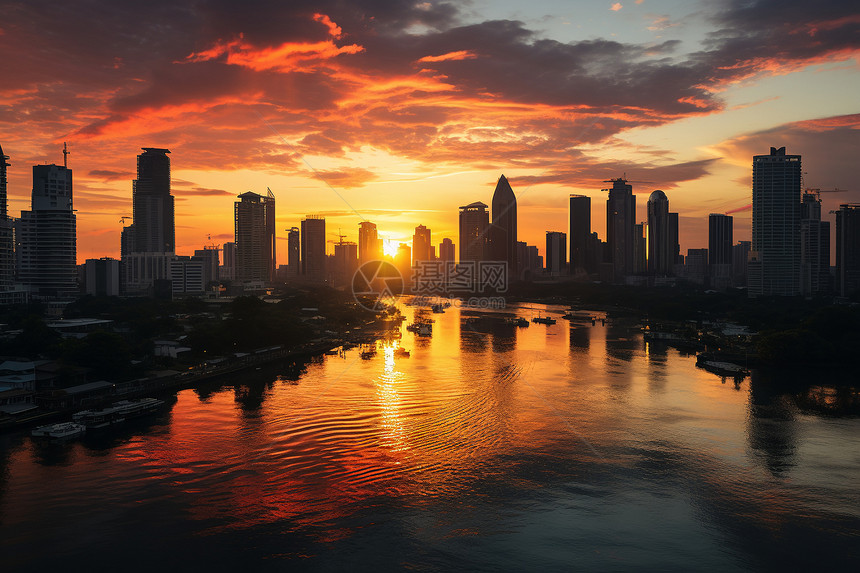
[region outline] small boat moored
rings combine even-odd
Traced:
[[[73,422],[65,422],[41,426],[32,430],[31,435],[34,437],[57,439],[71,439],[83,435],[86,431],[86,427],[81,424]]]

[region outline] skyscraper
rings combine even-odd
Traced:
[[[7,168],[10,164],[6,161],[10,158],[3,153],[2,147],[0,147],[0,292],[11,290],[14,277],[14,257],[12,225],[12,220],[8,217],[7,204]]]
[[[249,191],[238,196],[240,200],[234,203],[236,258],[236,280],[243,283],[250,282],[270,282],[274,279],[275,265],[275,197],[269,189],[266,197]]]
[[[677,213],[674,218],[670,216],[668,198],[662,190],[655,190],[651,194],[647,203],[647,268],[649,274],[657,276],[668,276],[673,274],[673,269],[679,249],[677,243]]]
[[[618,178],[605,181],[613,183],[612,188],[608,189],[609,195],[607,202],[607,234],[608,262],[612,263],[615,279],[620,281],[623,277],[635,273],[634,242],[634,228],[636,217],[636,199],[632,192],[632,186],[628,185],[626,179]]]
[[[66,167],[53,165],[37,165],[33,167],[33,187],[30,211],[23,211],[16,227],[19,246],[17,250],[18,275],[20,282],[28,287],[32,295],[43,298],[63,298],[77,295],[76,240],[76,218],[73,207],[72,182],[72,171]]]
[[[591,211],[591,198],[588,196],[571,194],[569,198],[569,226],[570,248],[570,274],[576,274],[591,273],[596,271],[596,264],[588,248],[589,238],[591,231],[590,223]]]
[[[301,267],[300,263],[301,259],[300,243],[300,231],[298,227],[291,227],[288,231],[287,250],[288,248],[288,275],[291,277],[298,277],[301,273]]]
[[[771,295],[792,296],[800,293],[800,217],[801,195],[801,155],[786,155],[785,147],[777,148],[771,147],[769,155],[753,156],[752,191],[752,247],[748,272],[749,289],[748,293],[750,297]]]
[[[379,247],[379,242],[377,228],[376,224],[368,221],[363,221],[359,223],[359,239],[358,243],[359,263],[363,264],[369,261],[377,260],[381,258],[382,254]]]
[[[712,214],[709,215],[709,265],[732,265],[733,228],[733,217],[725,214]]]
[[[460,207],[459,220],[459,262],[488,260],[487,248],[488,244],[489,214],[487,210],[487,205],[481,202],[476,202]]]
[[[306,280],[314,282],[324,282],[326,277],[326,234],[324,217],[310,215],[305,219],[301,221],[301,260],[302,274]]]
[[[836,214],[836,257],[837,289],[840,295],[847,298],[860,290],[860,204],[842,204]]]
[[[553,276],[557,276],[565,272],[566,266],[566,234],[561,232],[546,231],[546,271]]]
[[[517,240],[517,204],[515,195],[506,177],[502,174],[497,183],[492,199],[492,227],[490,231],[490,249],[489,258],[495,261],[506,261],[509,276],[513,276],[516,271],[517,266],[516,262],[517,258],[516,246]]]
[[[340,241],[334,245],[334,286],[340,286],[350,284],[358,267],[358,248],[356,242]]]
[[[420,261],[426,261],[431,260],[431,231],[423,225],[419,225],[415,229],[413,237],[412,249],[411,253],[412,259],[412,265],[415,266]]]
[[[443,238],[442,242],[439,245],[439,258],[442,262],[446,262],[455,263],[455,246],[453,242],[450,238]]]
[[[801,273],[801,294],[806,295],[823,294],[830,290],[830,222],[821,220],[821,202],[818,190],[807,190],[802,194],[801,211],[801,251],[800,255]]]
[[[170,194],[171,184],[169,150],[158,148],[142,148],[144,152],[137,157],[137,179],[133,181],[133,218],[134,238],[133,252],[175,252],[174,197]]]

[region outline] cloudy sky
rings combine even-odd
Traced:
[[[806,186],[822,189],[825,211],[860,198],[854,168],[860,161],[860,11],[852,1],[747,0],[737,1],[630,0],[618,2],[557,0],[436,2],[383,0],[315,1],[141,1],[0,2],[0,144],[11,159],[9,186],[11,214],[29,208],[32,164],[62,161],[62,142],[69,144],[78,219],[79,259],[119,254],[120,216],[131,214],[131,184],[141,146],[171,149],[179,253],[233,239],[233,199],[245,190],[276,193],[279,236],[306,214],[325,214],[331,241],[340,231],[354,241],[361,218],[375,222],[392,245],[409,239],[418,223],[432,228],[434,244],[449,236],[457,243],[457,207],[480,199],[488,204],[498,175],[505,173],[519,199],[520,238],[543,249],[545,230],[567,231],[567,196],[574,192],[593,197],[593,229],[605,236],[605,179],[625,175],[638,197],[637,219],[644,220],[647,195],[662,188],[681,217],[682,250],[707,246],[707,214],[729,212],[735,216],[735,240],[749,239],[751,156],[781,145],[803,156]]]

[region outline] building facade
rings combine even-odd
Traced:
[[[596,271],[596,261],[590,256],[591,252],[588,247],[591,230],[590,222],[591,216],[591,200],[590,196],[570,194],[569,199],[569,238],[570,244],[569,267],[571,275],[586,275]]]
[[[607,262],[612,264],[615,281],[622,281],[625,276],[633,274],[636,268],[634,249],[634,227],[636,219],[636,200],[632,190],[632,186],[627,184],[627,179],[618,178],[605,181],[612,183],[612,187],[606,190],[610,193],[607,202]]]
[[[68,298],[78,296],[76,258],[76,218],[73,207],[72,170],[64,166],[50,165],[38,165],[33,167],[33,183],[31,210],[23,211],[15,227],[17,245],[16,252],[18,279],[29,291],[32,296],[40,298]]]
[[[160,148],[142,148],[144,152],[137,156],[137,177],[133,182],[133,252],[175,252],[175,229],[174,198],[171,194],[171,178],[169,150]]]
[[[803,193],[801,205],[800,250],[801,294],[809,296],[829,293],[831,284],[830,267],[830,221],[821,221],[821,203],[819,191],[813,190],[808,190]]]
[[[787,155],[785,147],[777,148],[771,147],[770,154],[754,156],[752,172],[752,245],[748,275],[750,296],[794,296],[800,293],[800,232],[801,178],[801,155]]]
[[[567,269],[566,248],[567,242],[565,233],[553,231],[546,231],[546,257],[545,261],[546,267],[546,272],[553,276],[558,276],[565,273]]]
[[[510,277],[516,272],[517,264],[517,253],[516,249],[517,237],[517,203],[515,195],[506,177],[501,175],[495,188],[491,203],[492,209],[492,226],[490,232],[490,248],[489,259],[496,261],[505,261]]]
[[[249,191],[238,196],[240,200],[234,203],[234,212],[236,255],[236,280],[243,283],[258,282],[270,282],[274,280],[275,264],[275,197],[269,189],[266,197]]]
[[[301,259],[302,275],[305,280],[313,282],[324,282],[326,278],[326,234],[324,217],[310,215],[305,219],[301,221]]]
[[[836,214],[836,261],[837,289],[840,296],[847,297],[860,291],[860,204],[842,204]]]
[[[481,202],[475,202],[459,208],[459,262],[488,260],[488,245],[489,217],[488,206]]]

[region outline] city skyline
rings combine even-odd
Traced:
[[[420,223],[433,230],[433,242],[457,235],[457,197],[490,198],[485,191],[503,171],[514,186],[521,211],[517,237],[540,246],[546,229],[565,229],[569,194],[591,197],[593,230],[605,237],[600,181],[624,176],[644,201],[655,189],[665,190],[679,218],[681,251],[707,245],[707,229],[694,222],[715,213],[734,215],[736,240],[750,237],[749,157],[773,145],[804,154],[804,187],[822,189],[822,217],[834,224],[837,205],[860,200],[849,169],[858,151],[857,74],[856,11],[849,3],[833,2],[823,7],[768,2],[703,4],[647,1],[613,3],[479,3],[467,10],[447,4],[406,4],[384,12],[369,3],[217,8],[204,4],[194,13],[160,5],[143,15],[119,4],[99,18],[31,3],[5,15],[0,34],[8,68],[1,91],[8,120],[0,130],[4,152],[12,157],[8,188],[11,216],[26,210],[30,192],[27,165],[58,161],[62,141],[69,141],[79,221],[79,259],[119,254],[120,217],[130,215],[134,157],[142,145],[171,149],[176,207],[176,252],[193,252],[210,238],[220,243],[231,240],[231,221],[225,215],[237,194],[271,188],[279,198],[278,230],[297,226],[305,214],[316,213],[330,220],[326,240],[336,239],[336,229],[354,229],[362,218],[376,222],[394,253]],[[277,263],[286,265],[284,242]]]

